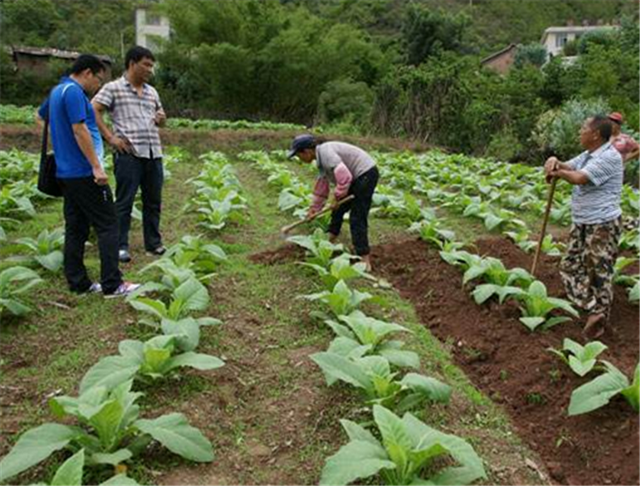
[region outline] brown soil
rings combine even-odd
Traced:
[[[173,129],[160,131],[164,145],[179,145],[196,153],[200,153],[213,147],[219,151],[236,153],[245,150],[255,150],[257,145],[261,146],[264,150],[273,150],[287,148],[291,140],[299,132],[282,130],[275,131],[269,130],[218,130],[212,131],[204,130]],[[34,126],[10,125],[1,125],[0,130],[0,149],[7,150],[14,148],[36,152],[40,151],[41,130]],[[341,135],[326,135],[326,138],[343,140],[373,150],[399,150],[424,151],[434,147],[419,142],[394,138],[345,136]]]
[[[291,244],[286,244],[274,250],[269,250],[251,255],[249,258],[253,263],[268,265],[272,265],[290,262],[300,261],[304,259],[304,249],[299,246]]]
[[[550,347],[559,348],[565,336],[584,344],[579,324],[573,323],[561,324],[545,332],[532,333],[518,321],[519,311],[513,303],[477,306],[463,286],[460,270],[443,262],[437,252],[418,239],[374,247],[372,256],[377,272],[392,282],[402,295],[413,303],[423,323],[440,339],[453,342],[455,359],[480,389],[505,408],[523,440],[542,457],[552,479],[560,484],[639,484],[638,416],[622,398],[618,397],[605,407],[586,415],[568,417],[567,412],[571,391],[594,377],[579,378],[555,356],[546,350]],[[617,287],[612,317],[616,333],[605,335],[602,339],[610,348],[602,355],[630,376],[638,360],[638,307],[629,303],[623,288]],[[478,253],[498,257],[509,267],[531,268],[531,257],[509,241],[498,238],[477,241]],[[563,296],[557,268],[558,259],[543,256],[537,275],[547,286],[552,295]]]

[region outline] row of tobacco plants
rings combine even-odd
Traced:
[[[268,130],[272,131],[281,130],[301,131],[306,129],[304,125],[263,121],[238,120],[234,121],[227,120],[201,119],[194,120],[185,118],[169,118],[166,128],[173,129],[216,130]],[[35,124],[35,115],[37,108],[32,106],[0,105],[0,124],[31,125]]]
[[[82,484],[83,467],[91,467],[104,477],[112,470],[111,478],[102,484],[137,484],[134,480],[126,476],[126,464],[157,443],[185,459],[197,462],[211,462],[214,457],[213,447],[207,438],[180,413],[171,413],[152,419],[143,418],[137,401],[145,388],[162,386],[166,379],[186,367],[207,371],[221,368],[225,363],[217,357],[197,352],[201,334],[206,327],[221,325],[220,321],[211,317],[197,315],[210,307],[210,297],[206,284],[210,281],[217,267],[227,259],[224,250],[200,237],[186,235],[161,258],[140,270],[143,275],[153,274],[153,278],[127,298],[130,305],[140,312],[139,324],[152,332],[153,336],[144,341],[128,339],[119,342],[118,354],[102,358],[87,371],[80,382],[77,396],[60,396],[49,399],[51,412],[61,421],[41,425],[22,434],[13,448],[0,462],[0,481],[5,481],[41,462],[57,451],[65,449],[74,453],[58,469],[51,484]],[[203,190],[213,197],[217,191],[228,195],[230,185],[238,195],[241,189],[229,166],[218,156],[213,163],[207,155],[202,173],[192,182],[199,196],[204,199]]]
[[[431,484],[467,484],[486,477],[482,461],[469,443],[459,437],[438,431],[417,418],[414,414],[428,403],[449,403],[451,387],[434,378],[420,374],[420,357],[414,352],[406,349],[401,337],[412,333],[407,327],[366,315],[360,308],[363,303],[372,299],[372,294],[357,290],[352,284],[358,280],[377,280],[365,271],[365,264],[346,252],[341,244],[332,244],[319,227],[311,236],[293,236],[287,240],[306,250],[306,260],[299,264],[315,273],[323,288],[321,292],[301,297],[321,304],[324,310],[312,313],[314,317],[323,322],[336,334],[326,351],[313,354],[310,358],[320,367],[328,386],[347,386],[360,396],[367,408],[368,421],[359,424],[350,420],[340,420],[350,441],[326,461],[320,480],[320,484],[347,484],[357,481],[377,479],[386,484],[409,484],[427,482]],[[292,171],[280,163],[284,154],[279,152],[268,155],[262,152],[249,152],[241,155],[242,159],[253,161],[268,177],[269,184],[280,190],[279,208],[302,217],[310,199],[309,185],[301,182]]]
[[[391,216],[400,215],[416,223],[416,228],[427,239],[435,235],[433,227],[439,225],[434,211],[423,209],[419,201],[413,194],[419,195],[431,205],[463,216],[480,220],[488,231],[499,231],[528,253],[533,251],[537,243],[533,240],[527,223],[518,217],[518,213],[528,213],[537,217],[544,213],[548,187],[539,169],[516,164],[499,163],[492,160],[468,157],[461,155],[448,155],[433,151],[425,154],[376,154],[381,166],[382,179],[387,183],[376,196],[376,202],[383,207],[383,212]],[[628,186],[624,186],[622,196],[622,208],[627,224],[620,240],[620,250],[632,252],[632,256],[619,257],[616,263],[615,283],[629,287],[629,299],[633,302],[640,300],[640,276],[624,274],[624,269],[638,261],[637,255],[640,250],[640,234],[637,224],[640,206],[640,195]],[[559,183],[551,215],[552,222],[561,225],[570,223],[570,185]],[[543,240],[542,251],[551,256],[560,256],[565,246],[548,234]],[[478,262],[472,257],[464,256],[464,261],[457,261],[465,270]],[[483,301],[493,294],[486,294],[490,287],[483,287],[477,296]],[[512,278],[509,283],[531,284],[530,278]],[[450,232],[445,232],[435,236],[449,241]],[[518,292],[512,286],[504,292]],[[496,266],[495,259],[491,259],[486,263]],[[502,286],[507,285],[506,281],[499,279]],[[450,257],[448,263],[454,263]]]
[[[381,165],[382,180],[390,181],[386,192],[382,191],[378,198],[391,199],[390,204],[403,204],[402,199],[394,198],[395,189],[416,194],[428,201],[430,205],[443,208],[458,214],[481,221],[488,231],[500,231],[527,252],[532,251],[536,243],[531,238],[531,233],[527,223],[517,216],[526,213],[538,218],[544,214],[549,187],[544,180],[541,169],[523,165],[502,163],[489,159],[475,158],[462,155],[448,155],[434,150],[424,154],[375,154]],[[564,226],[570,224],[571,188],[569,184],[562,183],[557,186],[550,218],[553,223]],[[640,209],[640,194],[628,186],[623,186],[622,206],[627,222],[637,222]],[[640,239],[637,224],[628,224],[620,243],[621,250],[640,251]],[[544,242],[543,251],[553,256],[559,255],[562,246],[549,235]]]
[[[508,269],[500,259],[482,256],[463,250],[464,244],[456,240],[455,233],[442,225],[432,209],[422,207],[422,202],[396,189],[395,198],[405,201],[404,206],[383,201],[381,211],[388,216],[399,218],[409,225],[409,230],[418,233],[424,241],[436,247],[443,261],[463,269],[463,285],[475,284],[470,294],[479,306],[495,299],[501,304],[508,299],[515,299],[521,310],[520,322],[532,331],[539,329],[544,330],[569,320],[569,316],[578,317],[578,313],[567,300],[549,296],[545,285],[523,268]],[[591,412],[606,405],[616,395],[623,395],[636,413],[639,408],[640,378],[640,363],[636,368],[631,382],[618,368],[606,360],[598,361],[597,356],[607,348],[597,340],[583,346],[567,338],[560,350],[552,350],[580,377],[592,372],[601,372],[598,376],[573,391],[568,411],[569,416]],[[621,256],[616,264],[616,282],[633,286],[629,293],[631,302],[638,302],[638,277],[622,275],[622,269],[636,260]],[[387,182],[395,188],[403,186],[404,180],[396,181],[396,173],[387,170]]]

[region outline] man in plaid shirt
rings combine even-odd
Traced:
[[[138,188],[141,187],[144,244],[147,251],[158,256],[165,252],[160,233],[161,198],[163,181],[162,150],[158,127],[165,125],[166,117],[158,93],[148,82],[152,75],[155,62],[154,54],[146,48],[136,46],[128,51],[125,58],[126,73],[118,79],[106,84],[92,100],[101,134],[114,150],[114,166],[116,181],[116,205],[119,234],[119,260],[128,263],[131,259],[129,248],[129,234],[133,204]],[[102,118],[105,112],[109,113],[113,126],[111,130]]]

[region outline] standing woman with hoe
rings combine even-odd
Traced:
[[[354,199],[341,205],[332,211],[331,220],[328,232],[332,243],[339,237],[345,213],[350,212],[350,224],[352,240],[355,252],[366,265],[367,270],[371,271],[370,251],[368,235],[368,217],[372,202],[372,198],[379,178],[379,173],[374,160],[367,152],[351,144],[340,142],[327,142],[305,133],[294,138],[288,158],[296,156],[305,163],[317,162],[319,174],[314,187],[312,204],[308,213],[309,218],[321,211],[329,197],[331,184],[335,185],[334,195],[336,202],[352,194]]]

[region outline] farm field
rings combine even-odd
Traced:
[[[441,484],[639,484],[638,411],[638,194],[626,189],[623,199],[624,216],[632,222],[622,239],[612,320],[615,330],[585,351],[579,319],[564,297],[557,266],[568,229],[568,187],[559,186],[537,279],[528,274],[547,190],[538,169],[431,151],[417,145],[382,139],[346,138],[374,152],[382,173],[371,221],[374,273],[369,275],[348,257],[348,227],[335,248],[307,226],[286,242],[279,228],[298,219],[310,200],[314,170],[283,158],[296,127],[191,125],[178,123],[163,133],[163,142],[170,147],[162,217],[165,243],[173,248],[168,256],[157,260],[144,254],[139,221],[131,231],[133,262],[123,266],[127,279],[144,283],[144,292],[128,300],[106,300],[99,296],[75,296],[67,292],[60,270],[61,202],[40,197],[33,187],[40,133],[26,121],[0,127],[0,273],[20,265],[33,286],[0,302],[0,456],[6,459],[23,433],[49,422],[71,427],[87,421],[75,397],[101,395],[101,403],[138,403],[132,436],[105,442],[109,425],[89,421],[84,433],[98,433],[98,441],[72,439],[43,453],[42,459],[12,457],[15,474],[0,470],[1,481],[19,484],[50,483],[63,463],[83,447],[84,484],[100,484],[120,473],[118,485],[134,480],[141,484],[403,484],[419,479]],[[95,245],[87,248],[89,270],[95,275],[99,267]],[[417,431],[431,432],[433,450],[415,442]],[[142,349],[134,362],[127,350]],[[134,448],[136,434],[147,442]]]

